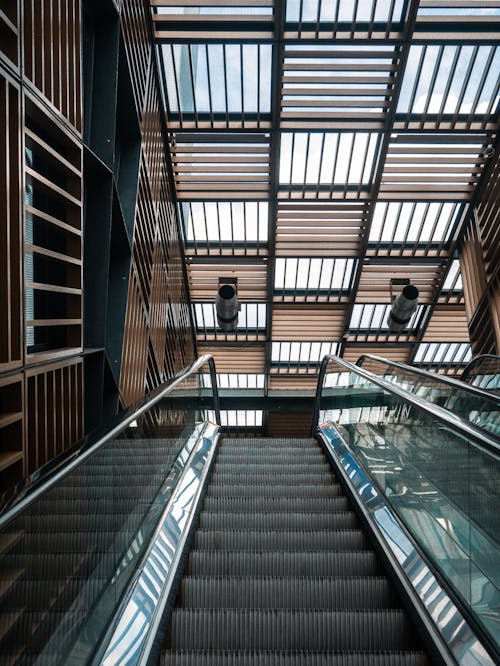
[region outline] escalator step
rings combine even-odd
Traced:
[[[239,463],[229,463],[225,461],[218,461],[215,465],[214,470],[214,474],[221,475],[266,473],[285,474],[331,474],[331,466],[325,461],[321,461],[305,463],[297,462],[295,463],[263,460],[258,463],[249,463],[245,464]]]
[[[365,550],[368,546],[365,536],[360,529],[328,531],[294,530],[210,530],[200,529],[196,531],[194,544],[197,549],[236,551],[327,551],[346,551]]]
[[[314,552],[308,551],[286,552],[257,552],[217,551],[213,552],[196,550],[191,550],[188,561],[188,571],[191,576],[255,576],[259,577],[276,576],[309,576],[314,577],[337,576],[343,577],[370,576],[378,576],[381,572],[380,566],[373,551],[343,552]]]
[[[343,510],[348,510],[350,506],[347,498],[343,496],[323,498],[311,497],[261,497],[257,496],[251,497],[224,497],[208,496],[205,500],[203,507],[205,511],[244,512],[265,511],[274,512],[337,512]]]
[[[180,594],[182,608],[200,608],[213,609],[217,608],[314,609],[370,609],[397,608],[400,602],[385,578],[375,577],[354,579],[310,578],[205,578],[185,577],[182,582]]]
[[[49,579],[43,580],[19,580],[12,588],[5,602],[11,610],[29,608],[34,611],[45,611],[49,605],[54,610],[66,610],[77,597],[79,609],[90,608],[105,588],[107,579],[79,578],[72,578],[53,580]]]
[[[367,651],[408,649],[417,646],[417,639],[414,630],[402,610],[324,611],[257,610],[199,610],[177,609],[173,612],[170,633],[170,645],[171,649],[218,650],[308,650],[329,651],[352,650]]]
[[[233,483],[239,483],[252,484],[256,483],[263,484],[268,484],[274,486],[290,486],[294,487],[300,484],[311,485],[325,485],[329,486],[332,482],[331,475],[326,473],[294,473],[282,474],[279,472],[269,472],[265,471],[246,474],[244,471],[230,475],[224,475],[215,473],[210,485],[216,488],[226,484],[228,479]]]
[[[330,483],[319,486],[314,484],[309,484],[303,483],[294,485],[278,485],[268,482],[254,483],[250,485],[229,483],[217,485],[210,483],[207,492],[207,496],[250,497],[288,497],[292,498],[299,497],[333,497],[344,494],[340,484],[330,481]]]
[[[246,451],[241,449],[237,451],[221,447],[217,459],[222,462],[247,464],[249,462],[257,462],[261,460],[275,462],[284,462],[282,461],[295,462],[293,461],[312,463],[318,461],[326,461],[324,453],[319,449],[309,449],[305,450],[297,449],[290,449],[287,454],[285,459],[282,449],[269,447],[265,449],[261,448],[248,448]]]
[[[351,652],[346,654],[307,652],[292,653],[288,652],[225,652],[184,652],[178,651],[165,654],[160,666],[429,666],[429,662],[424,654],[420,652],[384,652],[362,653]]]
[[[340,511],[336,513],[268,513],[263,512],[245,513],[220,513],[202,512],[199,524],[200,528],[220,530],[231,529],[302,529],[307,528],[311,530],[349,529],[358,527],[358,521],[356,515],[353,511]]]

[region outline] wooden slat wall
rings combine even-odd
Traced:
[[[500,197],[500,156],[490,158],[496,160],[490,171],[488,179],[481,194],[480,202],[476,210],[471,212],[466,230],[459,248],[460,265],[464,286],[465,304],[472,348],[475,354],[490,353],[500,353],[500,294],[499,290],[500,268],[500,212],[498,204]]]
[[[123,39],[141,135],[141,150],[134,224],[129,289],[120,378],[120,397],[123,405],[128,405],[165,381],[191,362],[195,356],[183,269],[184,259],[180,242],[176,208],[170,185],[164,133],[161,119],[159,86],[153,64],[152,46],[149,37],[144,3],[137,0],[121,3],[121,23]]]
[[[146,373],[148,357],[148,324],[145,309],[139,286],[139,282],[135,274],[135,270],[133,268],[130,276],[124,339],[121,372],[120,390],[124,404],[128,405],[142,397],[145,392]]]
[[[0,7],[0,34],[2,44],[0,52],[0,59],[5,60],[8,65],[13,66],[18,69],[19,63],[20,31],[19,8],[17,0],[3,0]]]
[[[146,89],[150,86],[152,51],[144,10],[144,2],[140,0],[129,0],[121,3],[121,25],[131,78],[137,112],[142,118]]]
[[[23,0],[24,18],[24,75],[38,91],[69,123],[73,128],[80,132],[82,128],[81,69],[81,32],[80,27],[81,5],[80,0]]]
[[[0,494],[54,456],[73,445],[83,435],[82,300],[82,130],[80,0],[5,0],[0,6],[0,265],[4,277],[0,282]]]
[[[83,366],[80,359],[31,369],[26,372],[26,416],[27,426],[26,473],[30,474],[74,443],[83,436],[83,395],[82,382]]]
[[[21,372],[4,378],[0,377],[0,497],[1,492],[24,477],[25,452],[23,435],[25,416],[24,402],[25,404],[24,376]]]

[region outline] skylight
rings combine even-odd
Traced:
[[[281,185],[337,185],[369,183],[378,146],[378,134],[363,132],[356,133],[348,132],[311,133],[282,133],[279,180]]]
[[[387,318],[391,307],[390,304],[360,304],[356,303],[354,305],[349,327],[349,332],[364,331],[388,331]],[[419,305],[402,333],[415,332],[421,323],[425,309],[423,305]]]
[[[408,244],[423,244],[442,243],[448,241],[456,221],[456,213],[459,208],[457,204],[440,202],[441,203],[405,202],[376,202],[369,239],[370,243],[395,245]]]
[[[232,427],[236,426],[241,427],[258,427],[262,426],[263,420],[263,410],[220,410],[221,421],[220,422],[223,427]],[[203,419],[215,422],[215,412],[209,410],[204,412]]]
[[[275,273],[275,292],[279,294],[283,292],[305,292],[312,297],[319,292],[334,293],[350,289],[356,263],[356,259],[306,258],[277,258]]]
[[[489,115],[494,112],[499,99],[498,91],[498,73],[500,69],[500,51],[497,46],[489,45],[482,46],[445,44],[437,45],[415,45],[411,46],[398,106],[398,113],[431,114],[480,114]]]
[[[263,389],[265,374],[249,373],[217,373],[217,384],[219,389]],[[202,377],[203,386],[208,388],[211,387],[211,379],[209,374],[203,374]]]
[[[472,357],[472,350],[470,344],[466,342],[460,343],[450,343],[443,342],[439,343],[419,343],[414,359],[414,363],[425,365],[441,365],[464,364],[470,361]]]
[[[194,202],[183,204],[183,208],[186,231],[187,242],[193,242],[197,245],[202,244],[209,244],[216,245],[220,243],[242,244],[247,243],[260,243],[267,242],[268,226],[268,202],[226,202]]]
[[[274,364],[296,365],[307,366],[316,365],[326,354],[336,354],[339,346],[338,343],[328,342],[303,342],[273,341],[272,345],[271,362]]]
[[[459,260],[455,259],[452,263],[449,270],[443,285],[442,290],[444,292],[452,292],[461,291],[463,288],[462,279],[460,271],[460,267]]]
[[[167,87],[167,96],[170,113],[177,114],[241,115],[246,114],[265,114],[270,112],[271,86],[271,46],[267,44],[171,44],[163,46],[163,57]]]
[[[327,23],[336,22],[374,22],[400,21],[404,4],[403,0],[367,0],[363,2],[353,2],[349,0],[286,0],[286,21],[291,22],[323,22]]]
[[[238,317],[237,331],[253,330],[264,330],[266,326],[266,304],[260,303],[244,303],[240,305]],[[214,303],[195,303],[194,307],[197,327],[199,331],[206,330],[215,330],[217,327],[215,305]]]

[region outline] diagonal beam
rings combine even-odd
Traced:
[[[267,336],[265,370],[265,383],[264,387],[265,395],[268,396],[272,346],[272,332],[273,298],[275,274],[275,251],[278,205],[279,167],[281,140],[280,124],[281,106],[281,83],[283,70],[284,50],[285,3],[280,0],[275,0],[274,7],[274,19],[273,59],[271,85],[271,115],[272,119],[271,130],[270,175],[268,223],[268,274],[266,320],[266,330]]]

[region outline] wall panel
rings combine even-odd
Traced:
[[[66,449],[83,436],[84,426],[82,415],[83,399],[83,368],[82,359],[29,369],[26,374],[26,396],[27,442],[25,458],[26,472],[30,474]]]
[[[471,212],[459,250],[461,271],[463,279],[466,310],[472,347],[475,354],[488,353],[500,353],[499,292],[498,286],[500,273],[500,210],[498,204],[500,197],[500,157],[496,155],[496,161],[492,164],[477,207]]]
[[[81,4],[80,0],[23,0],[24,18],[24,71],[26,79],[31,82],[41,95],[54,106],[78,133],[82,128],[81,67],[81,35],[80,26]]]

